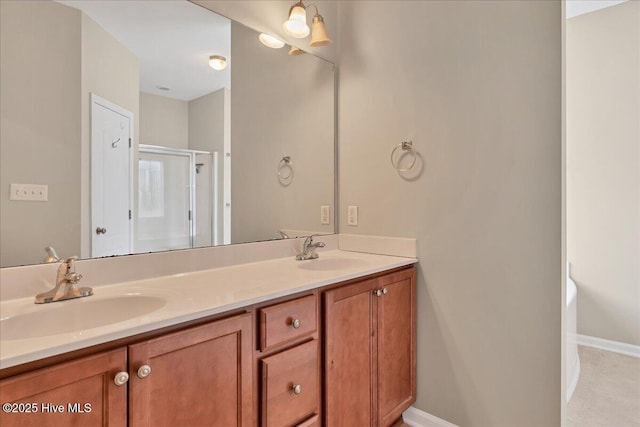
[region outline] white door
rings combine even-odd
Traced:
[[[97,96],[92,95],[91,122],[91,230],[92,236],[91,257],[99,257],[132,253],[132,185],[132,157],[131,142],[133,122],[133,114]]]

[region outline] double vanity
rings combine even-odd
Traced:
[[[66,425],[98,425],[331,426],[391,426],[415,400],[415,258],[360,253],[327,248],[318,259],[302,260],[286,257],[94,287],[94,296],[46,304],[34,304],[33,297],[1,301],[0,392],[2,403],[13,403],[0,414],[0,425]]]
[[[0,2],[2,115],[2,183],[7,185],[0,207],[0,376],[0,425],[121,426],[392,426],[415,399],[415,239],[384,240],[336,234],[338,219],[336,161],[336,65],[312,54],[290,55],[309,46],[299,40],[279,50],[263,44],[260,32],[206,9],[220,3],[229,11],[233,2],[112,2],[48,1]],[[52,246],[68,259],[63,265],[46,263],[58,257],[51,250],[42,264],[42,248]],[[209,68],[210,58],[224,56],[229,63],[225,70]],[[290,6],[274,3],[267,16],[286,15]],[[323,234],[316,243],[293,237]]]

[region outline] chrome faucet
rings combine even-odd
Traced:
[[[281,230],[279,230],[280,238],[283,239],[288,239],[291,237],[288,234]]]
[[[83,276],[75,271],[75,263],[78,257],[74,256],[62,262],[58,268],[55,287],[49,291],[36,295],[35,300],[36,304],[48,303],[53,302],[76,298],[91,296],[93,292],[92,288],[88,287],[78,287],[77,284]]]
[[[314,251],[318,248],[322,248],[326,246],[324,242],[318,242],[314,243],[313,240],[314,235],[309,235],[305,240],[303,244],[302,252],[296,255],[296,260],[307,260],[314,259],[318,258],[318,254]]]
[[[47,254],[43,261],[45,263],[55,263],[59,261],[60,261],[60,259],[57,254],[55,250],[52,246],[49,246],[44,249]]]

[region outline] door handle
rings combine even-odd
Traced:
[[[96,234],[105,234],[107,232],[106,228],[102,227],[97,227],[96,230]]]

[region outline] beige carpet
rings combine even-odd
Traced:
[[[567,409],[567,427],[640,427],[640,359],[628,356],[587,347],[579,346],[581,369],[579,380],[576,389]]]

